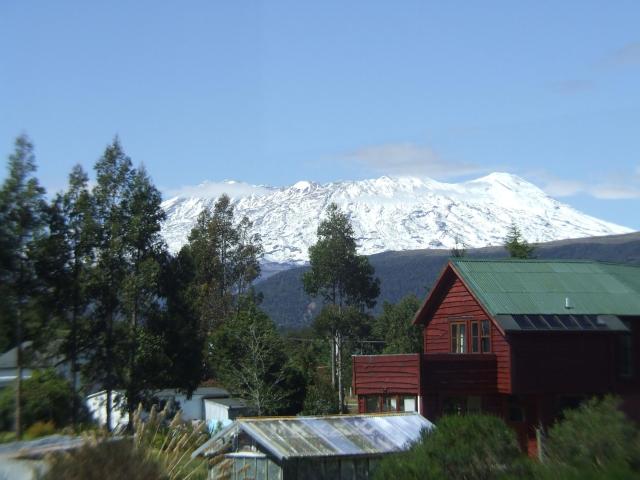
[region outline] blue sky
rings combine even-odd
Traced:
[[[15,137],[25,131],[35,143],[41,181],[50,191],[63,188],[72,165],[79,162],[89,169],[116,133],[135,163],[143,162],[160,188],[168,194],[207,180],[235,179],[257,184],[286,185],[302,179],[321,182],[372,177],[384,174],[425,176],[454,181],[498,170],[519,174],[563,201],[593,215],[640,230],[640,1],[493,1],[479,2],[383,1],[317,2],[275,1],[96,2],[62,1],[0,2],[0,154],[6,159]]]

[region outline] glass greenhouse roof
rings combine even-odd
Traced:
[[[355,456],[372,456],[405,450],[414,442],[419,439],[422,430],[432,428],[434,425],[416,412],[393,414],[325,416],[321,417],[284,417],[244,418],[238,419],[226,429],[220,432],[194,453],[199,454],[215,451],[217,446],[228,443],[225,439],[242,432],[250,436],[260,447],[280,460],[284,459],[306,457]]]

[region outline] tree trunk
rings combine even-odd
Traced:
[[[135,409],[135,404],[137,393],[136,383],[137,381],[135,359],[137,351],[137,331],[138,309],[138,296],[137,285],[134,291],[134,307],[132,315],[132,341],[129,362],[130,376],[129,387],[127,393],[128,426],[128,431],[133,431],[133,416]],[[136,277],[138,272],[136,267]]]
[[[78,394],[77,375],[77,328],[78,306],[78,293],[77,291],[78,287],[77,272],[74,277],[76,277],[73,296],[74,302],[72,311],[71,332],[71,350],[70,354],[73,398],[72,399],[72,423],[74,431],[76,430],[78,421],[78,405],[77,398]]]
[[[113,361],[112,357],[113,353],[112,344],[113,312],[111,311],[107,317],[108,321],[106,336],[106,389],[107,393],[106,412],[106,428],[108,432],[111,432],[112,402],[112,377]]]
[[[16,362],[16,386],[15,409],[15,430],[16,440],[22,440],[22,377],[23,373],[22,362],[22,336],[21,313],[21,308],[20,305],[16,313],[17,329],[16,333],[17,339]]]
[[[336,334],[336,348],[337,366],[338,386],[339,408],[340,413],[344,413],[344,392],[342,374],[342,334],[339,330]],[[341,293],[338,307],[339,315],[339,319],[342,324],[342,318],[343,296]]]
[[[107,386],[106,395],[106,428],[109,433],[111,430],[111,416],[112,414],[111,409],[112,395],[112,391],[109,386],[108,388]]]
[[[336,387],[336,350],[335,335],[336,334],[332,333],[330,339],[330,352],[331,374],[331,380],[333,389],[337,388]]]
[[[344,413],[344,393],[342,373],[342,338],[340,334],[338,334],[336,343],[337,347],[337,365],[338,385],[339,405],[340,413]]]
[[[71,364],[72,386],[73,395],[72,402],[72,423],[74,431],[76,430],[78,422],[78,404],[77,400],[78,394],[77,369],[77,316],[74,308],[72,323],[72,341]]]
[[[23,365],[22,345],[23,339],[22,311],[23,303],[23,294],[24,276],[23,263],[20,261],[19,272],[19,283],[17,299],[16,320],[16,337],[17,341],[16,354],[16,381],[15,404],[15,432],[17,441],[22,439],[22,387]]]

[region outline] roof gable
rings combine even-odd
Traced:
[[[426,325],[441,305],[452,288],[455,284],[456,280],[460,281],[466,292],[474,299],[479,308],[485,311],[486,315],[490,318],[492,317],[491,313],[487,310],[482,302],[476,297],[475,293],[466,283],[464,278],[455,270],[450,261],[443,270],[421,306],[416,313],[412,321],[414,325],[422,324]],[[496,323],[496,326],[502,331],[501,326]]]
[[[602,263],[589,261],[525,260],[486,260],[454,259],[449,264],[471,290],[473,294],[492,316],[503,314],[559,314],[596,315],[600,314],[621,315],[640,315],[640,267]],[[566,308],[567,298],[570,308]]]

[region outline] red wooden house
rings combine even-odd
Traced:
[[[536,428],[550,425],[564,408],[574,406],[587,397],[609,393],[621,395],[626,412],[640,422],[640,267],[584,261],[505,260],[478,260],[456,259],[450,261],[414,318],[414,323],[423,326],[423,354],[355,356],[353,360],[353,386],[358,399],[360,412],[416,410],[433,421],[445,413],[484,412],[498,415],[514,428],[523,447],[533,454],[536,450]]]

